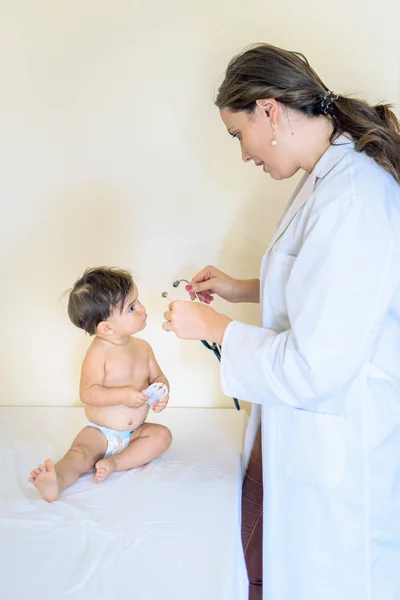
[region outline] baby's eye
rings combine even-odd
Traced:
[[[133,311],[135,307],[134,303],[133,305],[131,305],[128,312],[133,312]]]

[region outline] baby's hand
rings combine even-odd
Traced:
[[[152,406],[152,410],[156,413],[159,413],[165,409],[168,403],[169,399],[169,394],[168,394],[162,398],[159,402],[155,402]]]
[[[146,395],[140,392],[133,387],[127,385],[126,389],[127,393],[126,398],[124,405],[130,408],[139,408],[143,407],[146,403],[148,399]]]

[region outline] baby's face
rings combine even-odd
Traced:
[[[132,335],[144,329],[146,325],[147,315],[145,307],[140,302],[138,296],[138,291],[135,285],[135,287],[127,298],[124,306],[121,312],[118,306],[109,317],[108,321],[112,326],[114,333],[121,336],[127,336]]]

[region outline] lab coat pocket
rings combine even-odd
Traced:
[[[330,488],[338,485],[344,476],[345,456],[345,437],[344,420],[342,416],[324,414],[289,408],[278,408],[278,453],[280,466],[287,476],[307,484]]]

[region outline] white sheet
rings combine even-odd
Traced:
[[[246,419],[243,411],[216,409],[169,409],[151,420],[167,425],[173,433],[173,444],[166,454],[147,466],[127,472],[114,474],[102,484],[95,484],[89,474],[65,491],[58,502],[49,504],[42,500],[35,489],[27,481],[31,469],[48,457],[60,458],[67,449],[74,436],[86,422],[81,408],[46,408],[0,407],[0,597],[6,600],[126,600],[247,600],[247,580],[240,542],[240,513],[241,457]]]

